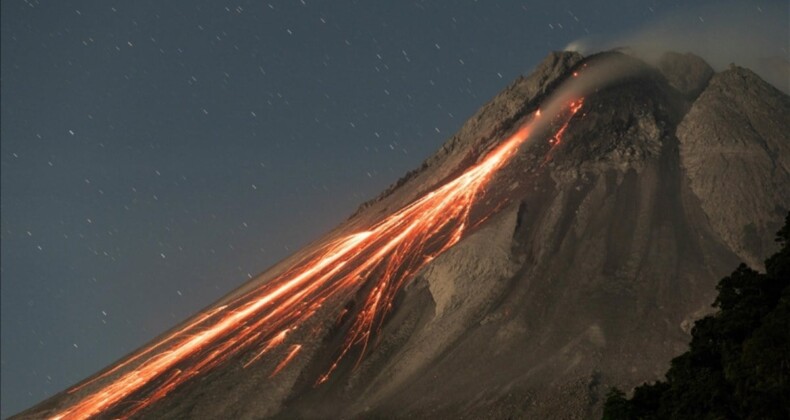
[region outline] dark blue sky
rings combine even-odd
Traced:
[[[2,176],[2,417],[8,416],[95,372],[208,304],[326,231],[433,152],[481,105],[520,74],[527,73],[548,53],[586,36],[613,37],[633,30],[661,15],[690,7],[682,1],[527,1],[318,1],[2,0],[1,160]]]

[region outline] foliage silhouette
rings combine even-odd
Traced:
[[[765,261],[766,273],[760,273],[742,264],[731,274],[720,281],[717,287],[718,295],[713,305],[719,311],[697,321],[692,330],[692,339],[687,352],[673,359],[665,380],[637,387],[629,400],[621,390],[614,388],[610,391],[605,402],[603,418],[607,420],[644,419],[790,419],[790,213],[787,214],[784,227],[776,234],[781,249]]]

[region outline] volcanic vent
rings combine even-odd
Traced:
[[[752,262],[771,252],[770,246],[754,238],[770,237],[790,205],[790,141],[787,130],[790,99],[747,70],[735,67],[716,74],[699,57],[669,53],[654,67],[627,55],[611,52],[585,58],[575,53],[551,53],[528,78],[519,78],[468,121],[438,153],[328,235],[96,376],[20,415],[34,419],[45,415],[63,418],[133,416],[162,418],[361,417],[584,417],[599,413],[602,393],[612,384],[625,388],[660,376],[670,359],[685,348],[690,323],[709,309],[715,282],[741,259]]]

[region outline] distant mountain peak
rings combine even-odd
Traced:
[[[661,56],[658,62],[657,67],[664,76],[669,84],[690,100],[696,99],[705,88],[710,79],[714,74],[713,68],[700,57],[691,53],[682,54],[673,52],[667,52]]]

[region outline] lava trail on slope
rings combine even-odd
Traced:
[[[492,210],[479,216],[473,211],[496,174],[530,137],[542,117],[538,110],[511,136],[494,148],[475,164],[454,178],[365,230],[344,236],[326,244],[269,282],[226,303],[200,314],[191,322],[150,345],[102,374],[69,390],[70,395],[90,385],[90,393],[54,415],[55,419],[87,418],[111,411],[127,417],[156,402],[187,381],[245,351],[252,355],[243,363],[245,368],[253,365],[275,348],[287,346],[286,356],[277,364],[271,376],[277,375],[299,356],[303,343],[289,342],[289,335],[299,329],[331,299],[348,299],[364,287],[365,294],[334,360],[316,380],[316,386],[326,381],[352,349],[357,348],[360,360],[375,333],[379,331],[398,291],[430,261],[462,239],[469,230],[489,217]],[[553,125],[561,127],[549,138],[550,152],[558,144],[569,122],[583,106],[583,97],[564,104]]]

